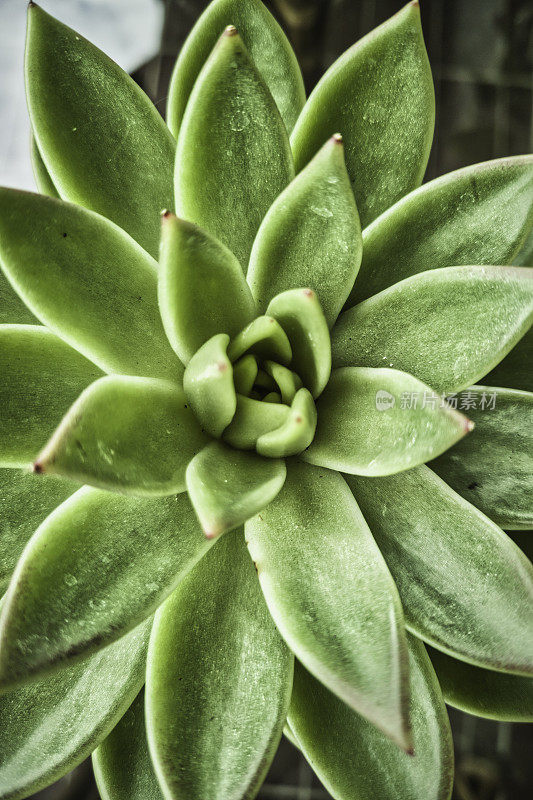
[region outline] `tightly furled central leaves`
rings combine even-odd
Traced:
[[[101,794],[109,800],[240,800],[256,795],[283,731],[298,745],[335,800],[449,800],[453,778],[453,750],[444,700],[479,715],[521,720],[533,718],[533,566],[503,530],[533,527],[531,511],[531,376],[526,372],[533,315],[533,270],[511,265],[533,228],[533,158],[517,157],[476,165],[422,185],[434,123],[433,86],[415,1],[333,63],[306,102],[299,66],[284,34],[260,0],[213,0],[187,39],[173,74],[166,125],[139,87],[98,49],[30,3],[25,72],[36,178],[43,195],[0,188],[0,583],[6,589],[0,612],[0,755],[0,798],[15,800],[47,786],[91,753]]]

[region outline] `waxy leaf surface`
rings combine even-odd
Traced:
[[[411,3],[348,50],[330,67],[311,94],[297,122],[291,138],[297,172],[304,167],[328,138],[337,132],[342,135],[345,145],[346,164],[353,188],[363,228],[390,206],[421,183],[429,156],[434,126],[434,96],[432,79],[420,23],[420,13],[417,1]]]
[[[183,371],[166,338],[158,308],[156,263],[133,239],[107,220],[78,206],[36,194],[9,189],[0,189],[0,261],[10,281],[37,317],[66,341],[107,372],[179,379]]]
[[[319,302],[314,291],[308,288],[288,290],[276,296],[268,305],[267,314],[277,320],[288,337],[292,352],[291,368],[296,372],[312,395],[316,397],[322,392],[328,381],[331,369],[331,345],[327,323]]]
[[[103,374],[97,367],[46,328],[35,325],[0,325],[0,466],[27,466],[35,458],[70,406],[87,386]]]
[[[409,725],[407,718],[407,649],[400,602],[392,579],[350,490],[340,475],[302,463],[288,461],[286,482],[282,491],[261,513],[246,523],[245,534],[267,604],[277,626],[295,654],[313,674],[338,696],[381,729],[403,747],[410,747]]]
[[[259,453],[270,458],[278,458],[289,456],[298,455],[308,447],[313,440],[317,423],[317,414],[316,407],[311,394],[306,388],[302,388],[296,394],[292,402],[289,415],[283,424],[275,430],[264,433],[257,440],[256,448]],[[266,397],[263,402],[267,401]]]
[[[11,800],[20,800],[54,782],[81,763],[113,729],[131,704],[144,682],[146,650],[151,624],[148,620],[117,642],[79,663],[52,676],[2,695],[0,701],[0,797]]]
[[[52,197],[59,198],[59,194],[42,159],[33,133],[31,136],[30,153],[33,173],[35,182],[38,189],[39,193]]]
[[[61,197],[97,212],[119,225],[153,256],[157,256],[160,230],[159,217],[161,210],[172,207],[172,175],[175,147],[174,139],[155,107],[134,81],[106,55],[80,35],[31,3],[28,12],[28,28],[26,46],[26,94],[33,131],[46,167]]]
[[[281,489],[285,480],[286,470],[284,462],[278,459],[262,457],[254,453],[236,450],[219,442],[211,442],[190,461],[186,471],[186,478],[188,493],[206,536],[213,538],[242,524],[271,502]]]
[[[188,100],[199,73],[222,32],[229,25],[235,26],[241,35],[251,57],[272,95],[289,132],[292,128],[305,101],[305,91],[299,65],[284,32],[260,0],[216,0],[210,3],[195,25],[181,50],[173,72],[168,96],[167,118],[170,129],[178,139],[179,130]]]
[[[124,716],[110,734],[92,754],[92,762],[99,794],[102,800],[163,800],[163,795],[155,774],[149,753],[146,737],[144,704],[145,706],[145,694],[142,690]]]
[[[430,269],[473,264],[510,264],[533,224],[533,156],[518,156],[473,165],[442,176],[424,185],[395,204],[364,231],[363,259],[357,280],[348,302],[351,306],[408,277]]]
[[[346,366],[391,367],[410,373],[426,383],[437,392],[456,392],[474,383],[498,363],[527,331],[533,319],[533,269],[514,267],[500,267],[462,266],[429,271],[405,279],[343,313],[332,332],[332,355],[334,367]]]
[[[233,337],[255,317],[255,304],[239,263],[233,254],[220,242],[194,225],[167,213],[163,218],[159,278],[159,305],[166,333],[173,348],[185,365],[201,346],[214,335],[224,333]]]
[[[175,192],[176,212],[182,217],[196,223],[228,246],[246,272],[251,247],[260,224],[270,205],[290,181],[294,173],[286,130],[269,90],[251,60],[240,37],[233,28],[223,34],[199,75],[191,94],[180,131],[175,168]]]
[[[423,466],[398,475],[374,479],[346,476],[348,482],[393,576],[401,597],[407,624],[413,632],[436,647],[470,663],[497,670],[533,675],[533,568],[527,558],[502,530],[458,495],[427,467]]]
[[[42,521],[61,503],[77,489],[77,484],[62,479],[49,477],[46,481],[22,469],[0,469],[0,594],[3,594],[18,560],[26,544]]]
[[[201,430],[181,388],[167,381],[119,376],[106,376],[88,387],[70,409],[34,464],[34,471],[62,475],[103,488],[139,495],[167,495],[185,490],[185,469],[191,458],[208,442],[208,438]]]
[[[0,684],[9,685],[35,674],[67,665],[70,660],[100,648],[121,636],[152,614],[209,547],[198,523],[186,493],[164,498],[134,498],[85,486],[53,512],[40,526],[26,548],[14,574],[4,602],[0,625]]]
[[[228,348],[228,355],[231,361],[235,361],[249,351],[260,358],[274,360],[288,366],[292,358],[292,350],[286,334],[278,322],[271,316],[260,316],[255,319],[233,338]]]
[[[288,721],[307,760],[328,791],[340,800],[448,800],[451,794],[453,781],[453,745],[449,723],[438,682],[422,643],[409,636],[409,669],[411,689],[410,713],[413,731],[414,755],[405,753],[331,693],[299,664],[295,665],[294,685]]]
[[[430,388],[412,376],[399,371],[386,368],[345,367],[333,371],[327,387],[317,402],[318,424],[312,445],[300,456],[306,461],[348,473],[372,476],[385,475],[405,470],[429,460],[455,443],[471,429],[471,424],[466,417],[442,403]],[[410,407],[404,398],[419,397],[416,407]],[[423,406],[423,399],[431,396],[435,399]]]
[[[251,254],[247,279],[260,310],[264,310],[274,296],[284,291],[301,287],[309,287],[316,292],[329,326],[333,325],[353,285],[361,261],[362,247],[361,229],[354,197],[344,161],[342,138],[333,136],[319,152],[273,203],[259,229]]]
[[[251,450],[255,449],[258,439],[264,435],[276,430],[286,422],[290,415],[291,411],[285,404],[261,401],[237,394],[237,408],[234,418],[221,437],[231,446],[240,450]]]
[[[293,658],[274,625],[263,600],[255,572],[240,530],[222,536],[156,614],[148,655],[146,702],[148,740],[157,775],[167,798],[174,800],[205,800],[219,798],[234,800],[255,796],[278,746],[287,712],[292,684]]]
[[[2,264],[0,258],[0,324],[39,324],[39,320],[33,315],[11,285],[2,269]]]
[[[227,354],[229,339],[227,334],[221,333],[214,336],[202,345],[188,363],[184,373],[183,388],[188,401],[202,429],[214,437],[219,437],[232,420],[236,409],[236,394],[233,381],[232,366]]]
[[[473,715],[502,721],[517,722],[533,722],[533,678],[503,673],[480,668],[451,657],[428,646],[428,651],[439,681],[444,698],[447,704]]]
[[[473,386],[471,390],[474,406],[466,412],[476,425],[475,431],[432,463],[431,467],[457,492],[504,529],[533,528],[533,393],[483,386]],[[531,371],[531,360],[528,365]]]

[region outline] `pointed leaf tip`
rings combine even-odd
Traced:
[[[234,36],[238,34],[237,28],[233,25],[228,25],[225,29],[223,33],[224,36]]]
[[[335,143],[339,144],[343,144],[343,138],[341,134],[339,133],[335,133],[331,138],[331,140]]]

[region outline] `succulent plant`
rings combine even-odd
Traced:
[[[504,531],[531,527],[532,390],[530,370],[533,270],[512,265],[533,227],[533,158],[517,157],[477,164],[422,185],[434,127],[433,87],[416,1],[410,3],[333,63],[306,101],[297,61],[282,30],[259,0],[214,0],[195,25],[177,61],[168,98],[167,126],[138,86],[93,45],[30,2],[26,56],[27,99],[33,132],[32,153],[39,194],[0,189],[0,499],[0,590],[0,798],[22,798],[58,779],[92,752],[98,787],[105,800],[239,800],[257,793],[284,731],[338,800],[441,800],[450,796],[454,753],[444,702],[484,717],[518,721],[533,720],[533,569],[525,555]]]

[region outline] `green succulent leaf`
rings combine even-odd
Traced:
[[[51,477],[46,481],[24,470],[14,469],[0,469],[0,595],[4,592],[18,560],[26,544],[38,526],[52,511],[78,488],[77,484],[61,479]]]
[[[413,729],[414,755],[404,753],[370,724],[332,694],[299,664],[295,664],[294,685],[288,721],[302,751],[320,780],[331,794],[340,800],[360,800],[374,798],[381,800],[449,800],[453,782],[453,746],[449,722],[437,679],[423,645],[409,636],[409,658],[411,693],[410,713]]]
[[[190,498],[207,538],[213,538],[240,525],[271,502],[281,489],[285,481],[286,471],[284,461],[272,458],[263,458],[257,454],[233,449],[219,442],[212,442],[193,458],[187,467],[186,476],[187,487]]]
[[[39,324],[39,320],[33,315],[11,285],[2,269],[1,258],[0,260],[0,324]]]
[[[398,475],[374,479],[346,476],[348,482],[393,576],[402,600],[407,625],[418,636],[455,657],[491,669],[533,675],[533,618],[530,611],[533,598],[533,567],[515,544],[491,521],[457,494],[427,467],[422,466]]]
[[[288,338],[280,324],[271,316],[259,316],[248,325],[232,340],[228,348],[228,357],[233,362],[249,351],[262,359],[273,360],[285,365],[290,364],[292,357],[292,349]]]
[[[279,458],[287,456],[298,455],[308,447],[313,440],[317,424],[317,411],[312,395],[307,389],[301,388],[296,394],[292,403],[289,414],[285,422],[278,429],[262,434],[258,439],[256,445],[257,452],[270,458]]]
[[[255,572],[243,542],[242,529],[222,536],[157,613],[149,648],[146,695],[147,732],[152,759],[166,799],[189,800],[193,798],[221,798],[232,800],[255,796],[277,748],[286,717],[292,684],[293,657],[276,630],[261,595]]]
[[[431,72],[422,34],[418,2],[410,2],[402,10],[351,47],[330,67],[311,94],[296,124],[291,139],[297,172],[308,163],[326,139],[338,131],[344,138],[346,164],[353,188],[363,228],[408,192],[420,185],[425,171],[432,141],[434,124],[434,94]]]
[[[305,101],[305,90],[299,66],[294,53],[282,29],[260,0],[213,0],[200,17],[182,47],[172,75],[169,91],[167,110],[167,118],[170,129],[177,138],[187,103],[198,75],[224,29],[230,25],[235,26],[241,35],[251,57],[272,95],[287,128],[290,133]]]
[[[478,508],[500,526],[508,530],[533,527],[533,393],[483,386],[473,386],[468,396],[472,398],[473,407],[467,412],[477,426],[472,435],[452,448],[432,463],[431,467],[459,494]]]
[[[497,267],[464,266],[431,270],[405,279],[343,313],[332,332],[333,367],[352,366],[380,367],[387,365],[414,375],[438,392],[456,392],[471,385],[491,370],[512,348],[527,331],[533,319],[533,269],[514,267]]]
[[[55,675],[0,696],[0,797],[12,800],[20,800],[54,782],[78,765],[105,739],[127,710],[143,684],[148,639],[152,622],[148,620],[120,640],[81,662]]]
[[[331,347],[328,326],[320,304],[314,291],[310,289],[292,289],[277,295],[268,305],[267,314],[277,320],[285,332],[290,342],[292,353],[291,368],[295,370],[314,398],[321,394],[328,381],[331,369]]]
[[[168,213],[163,216],[159,279],[159,305],[166,333],[173,348],[185,365],[203,344],[216,334],[225,333],[233,337],[255,317],[255,304],[239,263],[231,251],[214,238],[194,225]]]
[[[410,746],[408,715],[407,649],[400,601],[392,579],[350,490],[340,475],[299,462],[288,462],[286,482],[280,494],[258,515],[245,524],[245,535],[269,609],[278,628],[294,653],[325,686],[405,748]]]
[[[501,721],[518,722],[533,722],[533,678],[503,673],[480,668],[451,657],[438,650],[428,647],[428,652],[439,681],[444,698],[447,704],[473,715]]]
[[[252,389],[256,380],[258,373],[258,366],[256,358],[251,354],[247,354],[233,364],[233,380],[236,392],[242,395],[248,396]],[[281,369],[281,365],[275,365],[278,367]]]
[[[172,173],[175,149],[174,139],[154,106],[134,81],[100,50],[31,2],[29,7],[25,65],[27,103],[37,144],[53,183],[63,199],[80,204],[110,219],[126,231],[151,255],[157,256],[160,230],[159,215],[162,209],[172,207]]]
[[[427,386],[412,376],[397,370],[385,368],[346,367],[333,371],[327,387],[317,402],[318,421],[316,433],[312,444],[301,456],[305,461],[348,473],[371,476],[387,475],[405,470],[429,460],[447,449],[472,429],[472,424],[466,417],[449,407]]]
[[[410,276],[430,269],[473,264],[510,264],[533,224],[533,156],[518,156],[473,165],[442,176],[424,185],[398,202],[364,231],[363,259],[357,280],[347,303],[351,306]]]
[[[219,437],[232,420],[236,410],[236,394],[233,381],[232,366],[227,354],[229,336],[223,333],[214,336],[202,345],[189,362],[185,370],[183,384],[186,397],[203,429],[213,437]]]
[[[41,194],[52,197],[59,198],[59,194],[43,161],[36,142],[35,137],[32,132],[30,146],[30,153],[33,173],[36,185]]]
[[[152,614],[183,577],[208,550],[209,544],[203,535],[186,493],[164,498],[133,498],[84,486],[53,512],[40,526],[24,551],[6,595],[0,620],[0,683],[3,687],[13,685],[37,674],[68,666],[71,661],[103,647],[126,633]]]
[[[157,302],[157,264],[126,233],[102,217],[80,207],[40,195],[9,189],[0,189],[0,261],[15,289],[39,319],[106,372],[178,379],[182,373],[181,365],[170,347],[163,328]]]
[[[32,461],[81,391],[101,375],[101,370],[44,327],[35,325],[0,325],[0,466],[26,466]]]
[[[292,403],[298,390],[302,388],[302,382],[298,374],[275,362],[267,360],[263,365],[264,369],[268,375],[272,377],[279,391],[280,400],[288,406]]]
[[[533,327],[529,330],[504,359],[489,373],[484,378],[484,384],[491,386],[499,386],[533,392],[533,371],[530,366],[533,362]]]
[[[247,279],[260,309],[264,310],[273,297],[286,290],[308,286],[316,292],[329,326],[333,325],[354,283],[361,260],[362,248],[361,227],[353,193],[345,165],[342,138],[337,135],[331,137],[311,161],[274,202],[263,220],[252,249]]]
[[[237,394],[237,406],[235,415],[232,421],[223,433],[222,438],[231,446],[240,450],[251,450],[255,449],[258,439],[269,432],[276,430],[286,422],[292,410],[284,404],[273,402],[260,401]]]
[[[235,254],[245,272],[254,238],[267,209],[293,177],[294,171],[286,129],[271,94],[248,54],[235,28],[229,27],[223,34],[199,74],[189,99],[180,130],[175,169],[175,191],[176,211],[182,217],[196,223],[223,242]]]
[[[142,690],[124,716],[110,734],[92,754],[92,764],[100,797],[104,800],[163,800],[163,795],[155,774],[149,753],[146,737],[144,704],[145,706],[145,694]]]
[[[189,461],[209,440],[200,428],[181,388],[167,381],[119,376],[107,376],[95,382],[85,390],[68,412],[34,464],[35,472],[60,475],[103,488],[138,495],[165,495],[185,491],[185,470]]]

